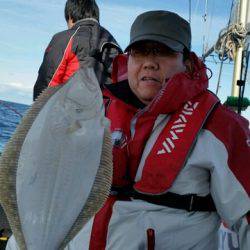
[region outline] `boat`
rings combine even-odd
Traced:
[[[250,104],[250,100],[245,95],[245,86],[249,77],[249,69],[250,47],[249,45],[250,41],[250,0],[244,0],[236,1],[232,1],[232,7],[227,27],[220,32],[217,42],[209,49],[204,49],[203,53],[201,57],[205,63],[210,58],[219,60],[218,66],[220,67],[216,92],[218,95],[221,82],[221,74],[224,64],[229,63],[234,64],[234,69],[231,92],[224,104],[240,114],[249,108]],[[237,235],[230,231],[225,224],[222,224],[220,231],[220,243],[219,250],[224,250],[239,249],[238,244]],[[3,244],[7,241],[10,234],[10,229],[7,220],[0,205],[0,244]],[[226,39],[232,39],[233,37],[236,41],[231,50],[226,47],[226,42],[230,41]],[[191,0],[190,1],[190,7],[191,5]],[[191,15],[190,20],[191,22]]]

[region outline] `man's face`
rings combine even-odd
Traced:
[[[177,73],[185,71],[185,67],[183,61],[183,54],[180,52],[174,52],[164,45],[160,43],[147,41],[134,44],[129,51],[128,66],[128,79],[129,85],[132,91],[143,103],[147,105],[155,97],[162,87],[165,82],[170,78]]]

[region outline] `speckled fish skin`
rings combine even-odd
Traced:
[[[19,155],[16,168],[16,203],[24,242],[18,241],[20,249],[37,250],[52,250],[63,248],[90,218],[102,205],[109,192],[112,176],[112,149],[108,127],[110,122],[104,117],[102,94],[94,72],[92,68],[86,68],[78,71],[68,82],[49,98],[36,117],[23,142]],[[3,202],[7,216],[10,217],[14,208],[6,207]]]

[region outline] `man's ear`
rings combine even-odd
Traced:
[[[72,16],[69,16],[69,20],[67,21],[67,25],[70,30],[73,26],[74,24],[74,23],[72,18],[70,17]]]
[[[186,68],[186,72],[192,74],[194,70],[193,63],[191,59],[192,58],[189,58],[185,60],[184,63],[184,64]]]

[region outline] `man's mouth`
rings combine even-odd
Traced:
[[[161,82],[157,79],[153,77],[142,77],[141,79],[142,81],[153,82],[159,83]]]

